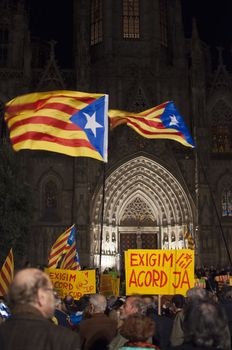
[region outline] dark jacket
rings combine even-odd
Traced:
[[[8,319],[0,325],[0,349],[3,350],[64,350],[80,350],[80,345],[79,336],[75,333],[63,327],[54,325],[51,321],[44,318],[38,310],[30,306],[26,306],[19,309]]]
[[[98,343],[98,342],[106,345],[109,344],[116,334],[117,330],[117,323],[113,320],[103,313],[97,313],[93,314],[91,318],[82,321],[79,325],[80,334],[81,342],[81,348],[86,350],[87,349],[94,349],[94,342]]]
[[[183,344],[178,346],[167,348],[167,350],[219,350],[219,348],[212,346],[213,347],[209,346],[210,347],[198,346],[200,347],[193,345],[195,344],[189,343],[183,343]]]

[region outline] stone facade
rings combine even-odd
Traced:
[[[137,112],[144,110],[168,100],[173,100],[195,139],[197,146],[195,151],[171,140],[147,140],[126,126],[121,126],[109,132],[109,160],[106,165],[89,158],[74,158],[53,153],[25,151],[21,152],[25,171],[33,189],[35,207],[31,238],[28,247],[28,258],[33,264],[46,263],[50,247],[62,231],[75,222],[78,228],[78,245],[81,264],[89,267],[98,266],[100,260],[102,268],[111,267],[121,270],[123,262],[123,250],[130,248],[151,248],[180,249],[188,245],[184,238],[186,227],[190,229],[196,245],[196,265],[227,265],[229,261],[222,232],[226,240],[228,249],[232,252],[232,157],[232,137],[231,133],[232,115],[231,76],[224,65],[220,50],[217,69],[212,69],[209,49],[199,38],[196,23],[193,21],[191,38],[185,39],[180,0],[106,1],[74,0],[74,45],[73,54],[75,65],[74,70],[60,69],[56,60],[54,42],[47,46],[30,38],[28,20],[23,2],[5,1],[1,6],[0,37],[0,98],[3,103],[18,95],[30,92],[63,89],[109,93],[110,107]]]

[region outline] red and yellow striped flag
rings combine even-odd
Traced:
[[[67,242],[71,231],[74,226],[73,224],[71,227],[67,229],[64,233],[59,236],[54,244],[51,248],[50,254],[48,260],[48,268],[56,268],[59,261],[66,252],[67,248]]]
[[[75,225],[73,225],[69,228],[60,236],[58,238],[52,247],[51,250],[48,260],[48,268],[57,268],[59,264],[59,268],[64,269],[68,269],[79,270],[81,269],[80,265],[79,256],[77,250],[76,240],[75,233]]]
[[[80,264],[79,256],[77,250],[76,233],[76,229],[74,224],[71,228],[70,234],[68,238],[67,243],[62,259],[61,263],[59,267],[62,269],[66,269],[79,270],[81,269]]]
[[[5,117],[10,133],[10,137],[12,145],[15,151],[25,149],[50,151],[65,154],[71,156],[81,156],[94,158],[103,161],[107,161],[108,129],[108,96],[103,94],[87,93],[75,91],[55,91],[32,93],[16,97],[5,105]]]
[[[172,101],[168,101],[157,106],[139,113],[134,113],[118,110],[109,110],[110,124],[111,128],[114,128],[121,124],[125,124],[129,126],[142,136],[146,138],[153,139],[167,139],[174,140],[188,147],[195,147],[195,144],[183,119]]]
[[[14,265],[13,252],[12,248],[11,248],[7,257],[4,263],[0,272],[0,296],[3,296],[7,294],[9,286],[11,283],[13,279],[14,275]]]
[[[184,240],[187,240],[187,243],[188,247],[186,248],[193,250],[195,249],[195,242],[190,231],[188,227],[186,227],[184,235]]]

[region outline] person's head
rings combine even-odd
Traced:
[[[154,300],[152,295],[142,295],[142,299],[148,307],[153,306],[154,306]]]
[[[204,300],[198,300],[198,301],[189,303],[185,311],[185,316],[183,325],[185,341],[193,343],[197,347],[208,347],[212,346],[217,347],[223,349],[229,349],[230,340],[227,333],[228,323],[224,310],[214,303]]]
[[[140,314],[136,314],[132,315],[129,315],[125,320],[120,330],[120,334],[127,339],[132,342],[140,342],[138,341],[144,342],[154,335],[155,331],[155,322],[150,318],[146,316]]]
[[[30,305],[34,307],[39,310],[44,317],[48,318],[52,316],[54,312],[55,308],[55,300],[53,288],[52,284],[48,276],[42,271],[38,269],[32,268],[28,268],[20,271],[16,274],[12,283],[9,289],[8,298],[12,310],[20,305]]]
[[[186,294],[186,300],[187,302],[201,300],[207,299],[207,293],[205,289],[197,287],[192,287],[194,288],[189,289]]]
[[[107,305],[107,301],[105,297],[106,296],[104,296],[100,294],[93,294],[95,295],[91,295],[89,301],[89,310],[91,314],[100,313],[104,313],[106,309]]]
[[[226,286],[223,290],[222,292],[224,299],[228,301],[232,301],[232,286]]]
[[[182,309],[184,305],[185,301],[185,300],[184,296],[180,294],[177,294],[173,296],[172,299],[172,303],[175,310],[176,311]]]
[[[145,315],[147,310],[147,306],[146,304],[140,296],[128,296],[124,304],[121,306],[120,311],[120,318],[123,319],[127,318],[129,315],[138,314]]]

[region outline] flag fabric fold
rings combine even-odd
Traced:
[[[195,249],[195,242],[191,233],[188,227],[186,227],[184,234],[184,240],[188,242],[187,243],[188,247],[186,248],[193,250]]]
[[[110,125],[112,129],[122,124],[126,124],[129,126],[142,136],[146,138],[155,139],[167,139],[174,140],[181,143],[185,146],[194,148],[195,146],[194,142],[186,125],[185,124],[183,119],[172,101],[168,101],[157,106],[139,113],[133,113],[117,110],[109,110]]]
[[[48,268],[54,268],[71,269],[80,270],[80,265],[76,242],[76,234],[75,225],[72,225],[72,226],[59,236],[53,246],[52,246],[48,260]]]
[[[71,156],[81,156],[94,158],[102,161],[107,162],[108,134],[108,95],[102,94],[87,93],[75,91],[61,90],[59,91],[53,91],[33,93],[19,96],[6,103],[5,110],[5,119],[9,129],[11,142],[15,151],[25,149],[50,151],[65,154]],[[79,113],[84,109],[85,113]]]
[[[9,287],[13,279],[14,275],[14,263],[13,252],[12,248],[11,248],[2,267],[2,268],[0,271],[0,296],[3,296],[7,294]]]

